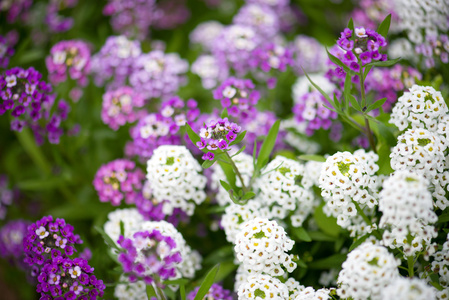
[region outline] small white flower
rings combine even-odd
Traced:
[[[49,233],[44,226],[40,226],[35,232],[37,236],[41,239],[42,239],[46,238],[49,234]]]
[[[73,267],[75,268],[70,268],[69,271],[70,276],[75,279],[76,278],[80,276],[82,272],[81,271],[80,267],[78,266]]]

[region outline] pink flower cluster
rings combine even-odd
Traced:
[[[114,130],[118,130],[119,128],[127,123],[132,123],[145,115],[147,113],[141,108],[145,105],[145,100],[140,94],[135,92],[132,88],[124,86],[116,90],[106,92],[103,96],[103,100],[101,116],[104,123]]]
[[[67,80],[67,74],[69,74],[70,78],[77,81],[78,84],[82,86],[86,86],[88,82],[87,77],[90,71],[90,59],[91,57],[89,47],[85,42],[78,40],[68,40],[66,41],[61,41],[53,46],[50,51],[50,56],[47,57],[45,62],[49,73],[49,78],[52,83],[56,84]]]
[[[138,196],[143,186],[143,183],[145,179],[145,174],[138,168],[137,168],[135,163],[129,160],[123,159],[118,159],[100,167],[95,176],[93,184],[99,196],[100,202],[111,202],[112,205],[116,206],[120,205],[121,201],[124,199],[127,204],[135,203],[135,200]]]

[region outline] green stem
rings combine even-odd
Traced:
[[[410,257],[407,257],[408,270],[409,276],[411,279],[414,275],[414,260],[413,256],[408,256]]]
[[[243,192],[246,193],[248,190],[248,188],[246,187],[242,176],[234,162],[227,151],[224,151],[225,156],[228,158],[228,161],[231,165],[240,181],[242,185]]]
[[[370,145],[370,146],[375,153],[377,153],[376,147],[371,129],[370,128],[369,121],[364,114],[365,124],[365,132],[368,138]],[[365,81],[363,69],[361,68],[359,75],[360,76],[361,90],[361,94],[362,100],[361,98],[363,112],[364,111],[365,111],[367,105],[366,100],[366,95],[365,91],[364,82]]]
[[[359,205],[356,201],[353,201],[358,212],[365,222],[370,226],[372,225],[372,223],[370,219],[368,218]]]

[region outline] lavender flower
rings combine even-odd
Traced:
[[[318,73],[326,70],[327,54],[324,47],[315,39],[311,37],[303,35],[298,35],[290,45],[291,50],[294,58],[293,69],[297,75],[304,75],[303,69],[308,73]]]
[[[182,260],[180,252],[175,250],[176,242],[169,236],[164,235],[158,230],[155,229],[150,231],[139,231],[135,233],[132,238],[125,238],[121,235],[118,242],[124,251],[118,256],[118,260],[122,265],[124,273],[128,275],[130,282],[135,282],[139,279],[143,279],[147,285],[151,283],[178,277],[176,267]]]
[[[233,20],[234,24],[246,26],[250,27],[255,30],[257,34],[264,38],[269,39],[273,38],[275,35],[279,33],[279,22],[277,14],[269,7],[264,5],[252,4],[243,5],[235,16]]]
[[[189,39],[192,44],[198,44],[202,46],[204,51],[210,51],[213,47],[215,39],[219,36],[224,27],[222,24],[216,21],[208,21],[199,24],[190,34]]]
[[[230,116],[236,117],[240,117],[241,119],[245,119],[254,115],[256,110],[255,106],[260,98],[260,94],[258,90],[254,90],[255,86],[251,80],[247,79],[239,79],[234,77],[230,77],[223,82],[213,93],[215,99],[220,101],[223,108],[227,108]]]
[[[136,168],[136,164],[130,160],[122,159],[117,159],[101,167],[97,172],[94,179],[93,184],[99,196],[100,202],[106,202],[110,201],[113,206],[118,206],[123,199],[124,199],[127,204],[132,204],[138,196],[141,188],[142,188],[145,177],[144,173],[138,168]]]
[[[337,113],[323,106],[325,105],[329,107],[330,105],[325,98],[319,91],[313,91],[302,96],[297,102],[292,111],[294,112],[295,120],[299,123],[307,123],[305,133],[310,136],[317,130],[321,128],[325,129],[329,129],[332,123],[332,120],[337,118]]]
[[[206,124],[201,129],[199,135],[201,139],[197,144],[198,149],[202,149],[207,148],[209,151],[203,155],[203,159],[208,160],[214,160],[214,154],[210,151],[220,150],[225,151],[230,149],[230,144],[236,139],[237,135],[241,130],[241,127],[236,124],[229,121],[227,117],[223,119],[219,119],[216,121],[211,121]]]
[[[25,237],[27,233],[27,228],[30,222],[22,220],[14,220],[10,221],[0,228],[0,255],[1,257],[10,259],[18,264],[19,264],[23,261],[24,253],[23,244]]]
[[[135,61],[134,69],[129,79],[133,88],[140,91],[145,98],[156,98],[172,96],[184,82],[184,73],[186,73],[188,69],[188,62],[180,58],[178,54],[166,54],[161,51],[156,50],[145,54],[141,54]]]
[[[225,289],[220,285],[216,283],[212,284],[212,285],[207,293],[204,298],[210,300],[232,300],[233,298],[231,294],[231,291]],[[199,290],[199,287],[197,287],[187,295],[187,300],[194,300],[195,296],[196,296]]]
[[[2,101],[0,104],[0,116],[9,110],[14,118],[11,122],[11,130],[16,131],[20,131],[26,126],[30,127],[33,131],[38,144],[42,144],[44,140],[44,136],[47,135],[51,143],[59,143],[59,138],[63,133],[60,123],[66,119],[70,108],[66,102],[62,100],[58,103],[55,111],[52,115],[50,111],[55,102],[55,96],[51,95],[52,87],[44,81],[41,80],[42,75],[32,67],[26,70],[17,67],[6,71],[0,75],[0,94]]]
[[[14,191],[8,187],[9,183],[8,182],[8,178],[5,174],[0,174],[0,220],[1,220],[5,219],[7,210],[7,206],[11,205],[14,199]]]
[[[416,45],[415,49],[416,53],[422,55],[424,58],[424,63],[427,68],[431,68],[438,64],[435,60],[435,58],[440,60],[442,64],[449,64],[449,36],[446,34],[440,34],[439,36],[435,35],[431,35],[427,36],[424,42],[420,44]]]
[[[98,85],[103,85],[106,81],[111,81],[108,87],[117,88],[124,85],[128,76],[132,73],[134,60],[141,54],[140,42],[128,40],[125,36],[111,36],[106,41],[106,42],[97,54],[92,57],[92,71],[95,76],[95,83]]]
[[[33,3],[33,0],[17,0],[15,1],[2,1],[0,8],[0,11],[7,11],[7,15],[6,19],[8,23],[13,23],[19,19],[26,20],[28,15],[28,11]]]
[[[376,28],[383,20],[388,14],[391,14],[392,19],[390,31],[393,32],[397,32],[399,28],[397,25],[400,21],[395,11],[395,1],[381,0],[362,0],[357,3],[359,5],[352,11],[351,15],[355,23],[359,24],[366,28]]]
[[[69,40],[65,41],[61,41],[53,46],[50,51],[50,55],[46,59],[46,64],[49,74],[50,81],[55,84],[66,81],[68,72],[71,79],[75,80],[79,85],[83,86],[87,85],[88,81],[87,76],[90,71],[90,51],[88,46],[85,42],[78,40]]]
[[[215,87],[221,82],[227,78],[229,74],[229,70],[228,70],[226,65],[219,65],[224,62],[217,60],[213,55],[200,55],[197,59],[192,65],[191,69],[192,73],[197,74],[201,78],[202,84],[205,89],[210,89]]]
[[[108,4],[103,8],[103,14],[107,16],[111,16],[111,23],[113,30],[130,38],[136,38],[143,41],[148,34],[149,27],[153,21],[154,17],[155,4],[155,0],[108,0]]]
[[[13,55],[14,53],[14,49],[12,46],[15,44],[10,40],[8,39],[8,35],[4,36],[0,34],[0,68],[7,68],[10,59]]]
[[[141,108],[145,105],[145,100],[140,94],[135,92],[132,88],[124,86],[116,90],[106,92],[103,96],[103,105],[101,115],[103,122],[113,129],[116,130],[127,123],[132,123],[146,114],[145,110]]]
[[[95,275],[93,275],[94,268],[90,266],[86,260],[81,258],[64,258],[58,255],[47,262],[42,269],[38,277],[38,282],[36,291],[41,294],[41,299],[49,300],[57,298],[58,299],[94,299],[101,298],[104,293],[105,286],[102,280],[97,279]]]
[[[156,9],[154,15],[154,19],[152,23],[153,27],[160,29],[173,29],[185,23],[190,17],[190,12],[188,8],[185,3],[186,0],[166,0],[157,3]]]
[[[72,8],[78,4],[78,0],[63,0],[61,1],[50,1],[47,6],[47,10],[45,20],[51,32],[63,32],[67,31],[73,27],[74,22],[73,18],[64,16],[59,12],[63,9]]]

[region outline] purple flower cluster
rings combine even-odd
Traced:
[[[143,41],[148,35],[149,31],[149,27],[153,21],[154,17],[155,4],[155,0],[108,0],[108,4],[103,8],[103,14],[107,16],[111,16],[111,23],[113,30],[130,38],[136,38]]]
[[[344,52],[341,58],[342,62],[346,65],[353,71],[358,73],[365,65],[373,61],[387,61],[387,55],[379,52],[381,48],[387,46],[387,43],[384,37],[373,30],[362,27],[356,27],[354,31],[346,27],[337,41],[337,44]]]
[[[14,191],[9,188],[8,179],[9,178],[5,175],[0,173],[0,220],[1,220],[5,219],[7,211],[7,206],[11,205],[14,199]]]
[[[221,82],[226,79],[229,75],[229,71],[226,65],[221,61],[217,60],[214,56],[210,55],[200,55],[192,65],[191,68],[191,72],[198,75],[201,79],[203,87],[206,89],[211,89],[217,86],[217,84]]]
[[[135,203],[135,200],[138,196],[145,180],[145,174],[138,168],[137,168],[135,163],[129,160],[123,159],[118,159],[101,166],[97,172],[93,181],[93,184],[97,192],[101,202],[110,202],[114,207],[119,205],[124,198],[127,204]]]
[[[101,298],[104,293],[105,286],[102,280],[97,279],[93,274],[94,268],[90,266],[86,260],[81,258],[68,258],[59,255],[54,257],[47,262],[42,269],[38,277],[37,292],[41,294],[41,300],[63,299],[72,300],[79,299],[92,300]]]
[[[78,3],[78,0],[61,0],[59,1],[49,1],[49,4],[47,6],[47,13],[45,19],[45,21],[49,27],[51,32],[63,32],[67,31],[73,27],[74,22],[73,18],[64,16],[59,12],[63,9],[75,7]]]
[[[10,58],[13,56],[14,52],[13,43],[9,40],[7,36],[0,35],[0,68],[5,68],[8,66]]]
[[[127,274],[131,282],[135,282],[141,278],[147,284],[151,284],[154,282],[160,282],[160,279],[165,280],[177,277],[176,267],[182,260],[181,253],[175,250],[176,243],[172,237],[162,235],[160,231],[156,230],[144,231],[134,233],[133,238],[125,238],[121,235],[117,243],[125,250],[118,257],[118,261],[122,264],[123,272]]]
[[[176,226],[177,226],[179,222],[187,222],[189,219],[188,215],[180,208],[174,208],[172,214],[168,215],[164,214],[162,210],[163,208],[164,201],[161,202],[154,198],[148,199],[142,195],[136,198],[136,207],[141,215],[143,216],[145,220],[154,221],[159,221],[164,220]]]
[[[204,299],[213,300],[232,300],[233,298],[230,291],[226,289],[225,289],[220,285],[216,283],[214,283],[210,288],[206,295],[205,295]],[[187,300],[194,300],[198,292],[200,287],[197,287],[187,295]]]
[[[131,142],[127,144],[125,151],[128,157],[138,156],[141,161],[145,162],[153,155],[153,150],[162,145],[180,145],[182,140],[179,130],[186,122],[192,122],[199,116],[199,111],[196,100],[190,99],[186,103],[178,97],[172,97],[162,103],[161,107],[159,112],[149,114],[140,119],[137,125],[130,130],[130,134],[132,138]]]
[[[325,49],[315,38],[304,35],[297,35],[289,47],[292,52],[294,59],[293,65],[293,69],[297,75],[304,75],[303,69],[308,73],[315,73],[324,72],[326,69],[327,54]]]
[[[253,71],[262,71],[263,73],[255,74],[260,76],[266,78],[270,71],[274,71],[285,72],[288,66],[292,66],[293,62],[292,55],[291,51],[287,48],[281,46],[274,43],[266,43],[255,49],[253,52],[249,62],[250,65],[253,69]],[[276,74],[270,74],[267,80],[267,84],[269,88],[274,88],[276,84]]]
[[[167,54],[158,50],[156,50],[142,55],[135,59],[134,70],[129,78],[131,86],[140,92],[146,98],[156,98],[172,96],[185,81],[185,77],[184,75],[188,69],[188,62],[180,58],[178,54],[171,53]]]
[[[272,39],[275,35],[279,33],[280,29],[279,23],[278,16],[269,6],[257,4],[247,4],[242,6],[238,12],[233,19],[233,23],[239,25],[247,26],[252,28],[259,35],[264,38],[268,39]]]
[[[166,30],[175,28],[185,23],[189,19],[191,14],[186,4],[186,0],[167,0],[163,1],[158,1],[156,9],[154,15],[154,19],[152,23],[153,27]]]
[[[114,130],[118,130],[119,128],[127,123],[132,123],[145,115],[147,113],[142,108],[145,103],[145,99],[140,94],[135,92],[132,88],[126,86],[112,91],[108,91],[103,95],[103,99],[101,117],[104,123]]]
[[[103,85],[107,80],[113,80],[108,87],[117,88],[125,84],[127,78],[132,73],[134,61],[141,53],[140,42],[128,40],[125,36],[110,36],[107,40],[99,52],[92,57],[92,72],[95,76],[95,83],[98,85]]]
[[[67,80],[67,72],[72,80],[76,80],[79,85],[86,86],[88,82],[88,78],[87,77],[90,71],[90,61],[91,57],[89,47],[85,42],[78,40],[69,40],[65,41],[61,41],[53,46],[50,51],[50,55],[45,60],[49,75],[50,82],[56,84]]]
[[[51,96],[52,86],[41,80],[42,75],[32,67],[26,70],[17,67],[6,71],[0,77],[0,93],[2,101],[0,103],[0,116],[9,110],[14,118],[11,123],[11,130],[17,131],[21,131],[25,126],[29,126],[33,130],[37,144],[42,144],[44,140],[44,136],[47,135],[51,143],[59,143],[59,139],[63,132],[60,123],[66,119],[70,108],[66,102],[62,100],[58,102],[56,109],[51,115],[51,110],[55,101],[54,95]]]
[[[22,220],[14,220],[7,223],[1,227],[0,232],[0,257],[11,259],[11,261],[16,263],[20,265],[23,261],[24,254],[23,243],[26,235],[28,231],[27,228],[30,222]]]
[[[321,128],[325,129],[329,129],[332,123],[332,120],[337,118],[337,113],[330,110],[323,106],[324,105],[330,107],[330,105],[323,95],[317,91],[312,91],[312,92],[305,94],[299,99],[297,100],[295,105],[292,110],[293,111],[295,120],[300,124],[305,123],[307,124],[305,130],[306,134],[310,136],[317,130]]]
[[[255,86],[254,83],[248,79],[239,79],[234,77],[230,77],[223,82],[218,88],[213,91],[214,100],[220,100],[222,107],[227,108],[229,116],[238,117],[241,119],[245,119],[254,114],[256,110],[255,106],[260,98],[260,91],[254,90]]]
[[[427,35],[425,42],[421,44],[416,46],[415,49],[416,53],[423,55],[426,68],[431,68],[435,66],[435,58],[439,58],[443,64],[447,64],[449,61],[449,36],[445,34],[440,34],[439,36],[433,35]]]
[[[27,18],[29,9],[33,3],[33,0],[16,0],[14,1],[2,1],[1,5],[0,6],[0,11],[7,11],[7,14],[6,19],[8,23],[14,23],[20,16],[20,19],[24,20]]]
[[[422,80],[422,73],[411,67],[405,67],[401,65],[396,65],[391,68],[374,68],[368,75],[365,82],[366,86],[366,90],[375,93],[375,99],[387,98],[386,102],[381,106],[386,113],[391,111],[398,98],[398,93],[402,92],[405,89],[411,88],[416,82],[416,80]]]
[[[199,135],[201,139],[197,144],[197,147],[201,150],[205,148],[211,150],[204,154],[202,158],[205,160],[214,160],[215,154],[210,151],[218,150],[225,151],[230,149],[230,145],[236,138],[238,133],[241,131],[241,127],[234,123],[229,121],[227,117],[223,119],[213,120],[204,125],[204,127],[200,129]]]

